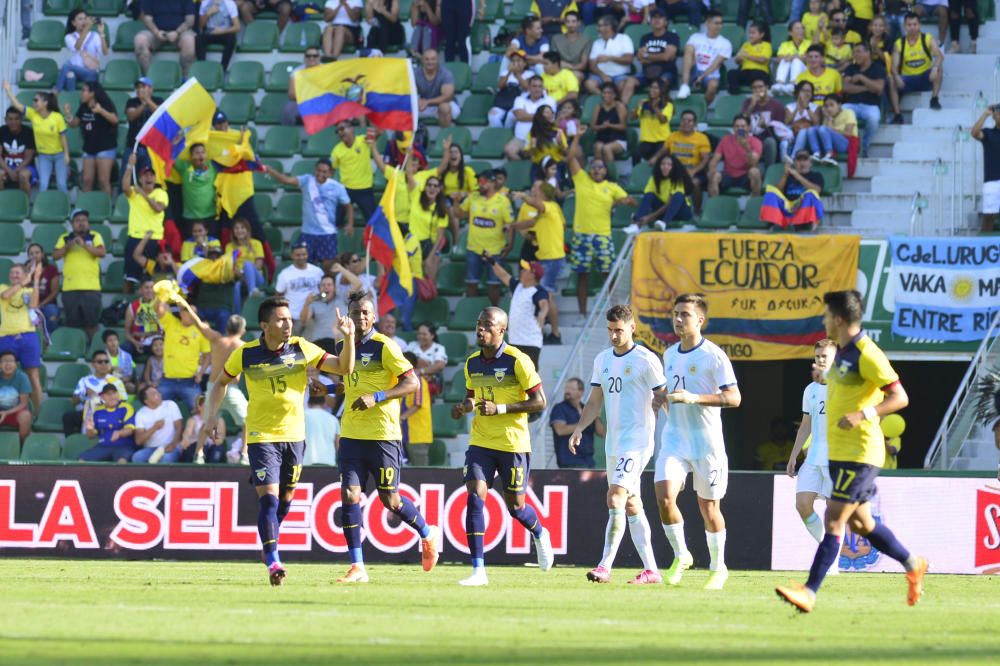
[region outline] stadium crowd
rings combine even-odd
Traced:
[[[379,320],[379,331],[396,339],[418,369],[422,389],[403,408],[411,460],[424,463],[433,440],[432,402],[465,396],[444,381],[444,368],[455,361],[437,338],[450,313],[439,293],[464,283],[464,294],[475,299],[483,282],[490,302],[510,310],[510,341],[537,361],[544,345],[561,343],[556,295],[568,265],[575,277],[579,313],[612,267],[621,235],[711,221],[724,204],[743,205],[751,228],[815,230],[823,215],[818,200],[845,159],[850,174],[881,122],[901,123],[900,95],[931,90],[930,108],[938,109],[947,31],[956,52],[960,19],[967,17],[974,51],[978,24],[975,2],[925,3],[794,0],[787,25],[776,20],[777,3],[740,1],[737,26],[698,0],[645,2],[537,0],[515,31],[485,32],[486,3],[415,0],[406,17],[398,0],[329,0],[322,9],[281,0],[143,0],[129,5],[144,27],[134,35],[134,54],[142,72],[121,109],[102,84],[110,33],[102,19],[75,8],[66,17],[62,62],[51,89],[3,87],[10,101],[0,133],[0,186],[26,193],[39,205],[53,185],[76,202],[55,242],[29,244],[25,263],[14,263],[0,289],[0,386],[11,386],[0,409],[0,425],[17,429],[23,441],[50,403],[64,434],[92,437],[80,460],[192,461],[205,388],[222,370],[212,348],[253,335],[256,303],[269,292],[288,298],[298,333],[331,349],[336,311],[346,312],[348,292],[364,289],[377,298],[380,269],[368,267],[360,234],[377,206],[381,179],[406,161],[395,204],[417,286],[411,299]],[[132,149],[140,129],[173,90],[154,89],[151,64],[177,58],[183,77],[221,45],[223,70],[230,70],[239,34],[261,18],[276,15],[278,30],[287,32],[319,11],[324,23],[318,43],[302,37],[303,69],[356,52],[372,58],[404,50],[414,58],[420,118],[442,129],[434,142],[426,129],[394,134],[341,122],[330,156],[298,163],[290,174],[263,162],[258,173],[234,174],[209,156],[209,145],[191,145],[169,174],[157,174],[143,147]],[[470,61],[470,46],[494,49],[488,66],[497,76],[481,125],[502,138],[503,168],[466,160],[471,141],[459,123],[472,111],[449,63]],[[82,332],[91,367],[58,374],[68,401],[43,397],[44,364],[73,336],[66,329]],[[301,208],[285,212],[301,222],[282,266],[283,237],[255,192],[265,182],[300,192]],[[208,461],[239,461],[246,404],[232,386]],[[337,432],[336,410],[343,408],[329,379],[316,376],[308,416],[327,440]],[[127,204],[123,238],[113,240],[85,202],[110,201],[118,192]],[[565,436],[583,394],[573,382],[551,421],[557,436]],[[153,285],[166,277],[177,281],[190,307],[165,302]],[[212,128],[237,142],[253,140],[219,108]],[[301,124],[290,75],[280,125]],[[939,19],[938,37],[920,30],[924,15]],[[79,161],[71,153],[69,135],[78,131],[83,143]],[[775,214],[762,215],[765,190],[776,195]],[[706,130],[709,110],[731,128]],[[317,445],[314,462],[333,463],[333,453]],[[110,259],[121,262],[121,278],[106,270]],[[21,83],[40,80],[40,73],[22,70]],[[110,303],[101,294],[119,290],[128,296]],[[796,215],[808,198],[813,216]],[[127,125],[123,150],[118,148],[121,124]]]

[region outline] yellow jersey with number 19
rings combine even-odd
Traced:
[[[527,399],[528,394],[542,389],[542,382],[529,356],[504,342],[498,350],[494,358],[485,358],[480,350],[468,357],[464,368],[467,390],[474,401],[487,400],[499,405],[521,402]],[[522,413],[482,416],[475,409],[469,444],[495,450],[515,453],[532,451],[528,428],[528,414]]]
[[[305,440],[305,393],[308,382],[306,365],[320,367],[328,355],[324,350],[307,340],[294,336],[278,350],[271,350],[265,347],[262,336],[233,351],[225,363],[224,372],[233,379],[244,373],[249,399],[246,426],[248,444],[278,442],[296,442]]]
[[[400,400],[395,399],[383,401],[366,410],[354,410],[351,406],[358,397],[388,390],[398,383],[399,378],[412,371],[412,365],[404,357],[402,351],[394,341],[373,329],[356,343],[354,372],[344,378],[345,392],[344,410],[341,426],[341,436],[361,440],[402,440],[402,432],[400,424]],[[343,345],[343,340],[339,340],[335,349],[339,353]]]
[[[885,459],[884,437],[878,422],[863,420],[857,427],[846,431],[836,425],[844,415],[878,405],[884,400],[883,392],[900,380],[882,350],[862,331],[846,345],[838,350],[828,375],[827,404],[827,432],[830,461],[863,463],[882,467]]]

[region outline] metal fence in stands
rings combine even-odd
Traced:
[[[3,0],[3,30],[0,36],[0,66],[3,80],[9,81],[13,83],[16,81],[16,68],[21,32],[21,0]]]

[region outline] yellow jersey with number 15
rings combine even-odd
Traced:
[[[884,437],[878,422],[863,420],[857,427],[846,431],[836,425],[844,415],[878,405],[883,401],[885,390],[900,380],[882,350],[862,331],[846,345],[838,350],[828,375],[827,404],[827,432],[830,461],[863,463],[882,467],[885,459]]]
[[[542,389],[541,380],[531,359],[517,348],[502,343],[494,358],[485,358],[480,350],[468,357],[465,366],[465,375],[467,391],[474,401],[487,400],[499,405],[521,402],[527,399],[528,394]],[[524,413],[482,416],[475,409],[469,444],[485,448],[515,453],[532,451],[528,428],[528,415]]]
[[[345,393],[345,404],[341,426],[341,436],[361,440],[402,440],[402,432],[400,424],[400,399],[383,401],[366,410],[354,410],[351,406],[358,397],[388,390],[397,384],[400,377],[412,371],[412,366],[396,343],[373,328],[355,344],[355,369],[351,375],[344,377]],[[335,349],[339,355],[344,342],[340,339]]]
[[[294,336],[278,350],[269,350],[260,337],[233,351],[225,363],[224,370],[229,377],[234,378],[244,374],[249,397],[246,425],[248,444],[278,442],[296,442],[305,440],[305,393],[308,382],[306,365],[320,367],[328,355],[325,351],[307,340]]]

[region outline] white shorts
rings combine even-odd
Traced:
[[[426,108],[418,113],[418,116],[422,118],[437,118],[438,106],[436,105],[426,107]],[[457,102],[451,100],[450,105],[452,116],[453,121],[458,118],[460,114],[460,107]]]
[[[829,467],[825,465],[818,465],[803,463],[800,468],[796,477],[796,493],[809,492],[815,493],[824,498],[830,498],[832,491],[832,479],[829,472]]]
[[[630,496],[636,496],[640,494],[641,474],[646,467],[652,455],[652,450],[647,450],[621,452],[619,456],[611,456],[606,458],[607,470],[607,477],[609,486],[616,485],[626,489]]]
[[[939,6],[948,7],[948,0],[920,0],[919,4],[927,8],[933,8]]]
[[[712,453],[705,457],[694,459],[683,458],[669,454],[662,454],[658,457],[655,468],[655,482],[670,481],[685,483],[688,473],[693,474],[693,486],[698,497],[708,500],[720,500],[725,496],[728,486],[728,457],[724,452],[720,454]]]
[[[1000,213],[1000,181],[988,181],[983,183],[982,195],[983,205],[983,214],[996,214]]]

